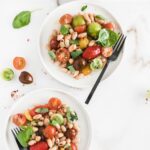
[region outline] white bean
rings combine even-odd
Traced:
[[[41,114],[37,114],[39,115],[35,115],[33,118],[33,119],[38,120],[43,117],[42,116]]]
[[[37,143],[36,142],[35,140],[32,140],[28,142],[28,145],[31,146]]]
[[[82,38],[87,37],[87,33],[85,31],[84,33],[80,33],[78,36],[78,38]]]

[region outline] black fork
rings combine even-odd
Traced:
[[[102,78],[108,66],[111,61],[115,61],[118,57],[120,53],[122,50],[122,48],[126,39],[126,38],[127,37],[122,34],[120,34],[119,38],[115,45],[113,47],[113,53],[108,59],[105,65],[96,81],[92,89],[87,98],[85,102],[86,104],[90,104],[89,103],[94,93]]]
[[[26,148],[22,147],[22,146],[18,140],[17,138],[17,134],[20,132],[20,128],[14,128],[16,129],[12,129],[11,131],[14,137],[16,142],[19,149],[20,150],[28,150],[28,148]]]

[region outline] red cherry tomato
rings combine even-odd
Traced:
[[[56,128],[53,126],[50,125],[46,127],[43,131],[44,136],[47,138],[51,138],[52,139],[56,134]]]
[[[72,140],[76,137],[77,133],[75,129],[68,129],[65,134],[66,137],[72,139]]]
[[[25,115],[21,114],[18,114],[14,115],[12,119],[13,123],[17,125],[18,126],[20,126],[25,125],[27,120],[26,119]]]
[[[71,143],[71,150],[78,150],[77,147],[75,143]]]
[[[60,49],[56,51],[56,56],[58,61],[62,63],[66,63],[69,59],[70,58],[70,54],[68,50],[65,48],[60,48]]]
[[[101,51],[101,47],[99,46],[91,46],[87,48],[86,49],[83,53],[82,56],[84,59],[90,60],[95,58],[100,55]]]
[[[72,21],[72,17],[73,19],[72,15],[68,14],[66,14],[62,16],[59,21],[61,25],[62,24],[70,24]]]
[[[113,51],[112,47],[103,47],[102,50],[102,55],[107,58],[108,57],[110,57],[112,55]]]
[[[105,24],[104,23],[103,27],[110,30],[114,31],[115,29],[115,24],[110,22]]]
[[[13,60],[13,65],[15,69],[20,70],[24,68],[26,64],[26,62],[24,58],[22,57],[15,57]]]
[[[59,42],[57,41],[56,37],[53,37],[50,42],[50,49],[55,49],[55,51],[58,47]]]
[[[30,146],[30,150],[48,150],[49,149],[48,146],[47,142],[39,142],[34,145]]]
[[[33,108],[34,109],[29,110],[29,112],[32,117],[38,114],[39,113],[35,112],[36,109],[41,108],[48,108],[49,110],[49,106],[47,105],[40,105]]]
[[[80,25],[82,26],[78,26],[73,29],[78,33],[82,33],[86,31],[86,25]]]
[[[55,110],[59,109],[62,105],[62,103],[60,99],[56,98],[52,98],[49,100],[48,107],[49,105],[49,109],[54,110]]]

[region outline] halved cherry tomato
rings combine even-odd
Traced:
[[[68,14],[66,14],[62,16],[59,21],[61,25],[62,24],[70,24],[72,21],[72,17],[73,19],[72,15]]]
[[[87,48],[85,48],[87,49],[83,52],[82,57],[87,60],[91,60],[91,59],[95,58],[100,55],[101,51],[101,47],[97,45],[98,46],[91,46]]]
[[[77,147],[75,143],[71,143],[71,150],[78,150]]]
[[[48,107],[49,105],[49,109],[54,110],[55,110],[59,109],[62,105],[62,103],[60,99],[56,98],[52,98],[49,100]]]
[[[110,22],[105,24],[104,23],[103,27],[110,30],[114,31],[115,27],[115,24]]]
[[[39,142],[34,145],[30,146],[30,150],[48,150],[49,149],[48,146],[47,142]]]
[[[76,137],[77,133],[75,129],[68,129],[65,134],[66,137],[72,139],[72,140]]]
[[[26,64],[26,62],[24,58],[22,57],[15,57],[13,60],[13,65],[15,69],[20,70],[24,68]]]
[[[112,55],[113,51],[112,47],[103,47],[102,50],[102,55],[107,58],[108,57],[110,57]]]
[[[55,49],[55,51],[58,47],[59,42],[57,41],[56,37],[53,37],[50,42],[50,47],[51,49]]]
[[[82,33],[86,31],[86,25],[82,25],[81,26],[77,26],[73,29],[78,33]]]
[[[69,60],[70,56],[70,55],[69,51],[65,48],[59,48],[61,49],[57,50],[56,55],[58,61],[62,63],[65,63]]]
[[[35,112],[36,109],[41,108],[48,108],[49,110],[49,108],[48,104],[44,105],[41,105],[37,106],[32,109],[29,110],[29,112],[32,117],[38,114],[39,113]]]
[[[13,123],[17,125],[18,126],[20,126],[25,125],[26,121],[27,121],[25,115],[23,114],[18,114],[14,115],[12,119]]]
[[[43,131],[44,136],[47,138],[51,138],[52,139],[56,134],[56,128],[53,126],[50,125],[46,127]]]

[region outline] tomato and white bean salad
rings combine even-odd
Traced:
[[[75,111],[74,111],[60,100],[61,99],[53,97],[49,100],[48,104],[43,105],[39,105],[33,108],[27,110],[23,113],[16,114],[12,116],[12,122],[20,128],[22,130],[17,134],[17,138],[21,145],[25,148],[29,148],[29,150],[78,150],[78,137],[79,129],[77,119],[78,121],[78,117]]]
[[[65,14],[60,17],[59,21],[60,25],[61,25],[59,30],[54,30],[53,34],[51,36],[48,46],[48,53],[51,58],[55,63],[61,67],[63,71],[67,73],[76,79],[80,79],[80,78],[88,75],[94,71],[98,69],[102,69],[106,62],[108,58],[112,55],[113,51],[113,46],[119,38],[119,34],[117,32],[117,28],[115,24],[105,19],[101,16],[96,14],[83,12],[79,12],[81,13],[75,15],[69,14]]]

